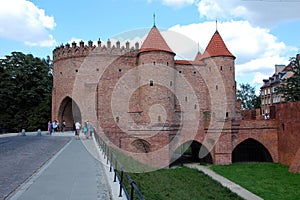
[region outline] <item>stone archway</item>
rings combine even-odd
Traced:
[[[81,113],[79,108],[75,101],[71,98],[70,97],[66,97],[61,103],[59,110],[58,117],[60,124],[64,119],[66,123],[66,131],[69,131],[74,129],[73,127],[75,122],[77,121],[81,123]]]
[[[148,153],[150,151],[150,147],[151,145],[148,141],[141,139],[137,139],[132,142],[132,146],[134,147],[136,152],[143,153]]]
[[[251,138],[245,140],[235,147],[232,153],[232,163],[237,162],[273,162],[271,155],[265,146],[256,140]]]
[[[213,160],[211,155],[207,148],[203,145],[200,143],[196,141],[190,141],[183,144],[179,147],[178,147],[174,153],[175,154],[180,154],[180,157],[174,161],[171,165],[175,165],[187,163],[194,163],[209,164],[213,164]]]

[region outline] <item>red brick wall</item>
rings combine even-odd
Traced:
[[[276,106],[276,117],[278,121],[278,125],[279,149],[278,147],[279,153],[279,162],[280,162],[286,165],[290,165],[294,162],[294,168],[297,168],[295,165],[298,165],[298,173],[299,171],[300,173],[299,169],[300,161],[296,162],[297,159],[296,154],[300,147],[300,121],[299,123],[300,115],[300,102],[293,102],[295,103],[290,103],[280,104]],[[298,158],[299,160],[299,156],[298,154]]]
[[[251,138],[256,140],[266,147],[269,152],[272,156],[273,162],[279,162],[278,149],[278,142],[277,125],[277,121],[275,120],[241,120],[238,132],[234,137],[233,144],[233,150],[239,144],[245,140]]]

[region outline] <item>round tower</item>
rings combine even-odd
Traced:
[[[236,117],[236,107],[235,70],[234,66],[235,57],[227,48],[222,38],[217,30],[216,30],[201,57],[201,60],[206,64],[207,80],[211,102],[211,107],[212,119],[209,126],[206,137],[212,139],[213,143],[210,144],[212,150],[213,148],[214,162],[216,164],[230,164],[232,161],[231,157],[232,147],[233,122]]]
[[[214,97],[219,98],[214,100],[218,105],[211,105],[214,106],[220,106],[222,111],[220,114],[224,116],[218,116],[226,119],[232,119],[236,117],[236,94],[235,71],[235,57],[227,48],[221,36],[217,30],[216,30],[204,52],[202,56],[201,55],[201,60],[207,64],[208,68],[208,74],[212,79],[212,84],[210,85],[211,91],[215,91]],[[225,105],[225,110],[223,109]],[[218,103],[219,99],[219,105]]]

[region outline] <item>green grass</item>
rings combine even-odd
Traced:
[[[213,199],[227,200],[238,199],[242,199],[234,193],[233,193],[228,189],[223,187],[218,183],[213,180],[201,172],[194,169],[190,169],[186,167],[178,167],[174,168],[168,169],[163,169],[151,172],[130,174],[133,180],[137,183],[138,187],[146,200],[190,200]]]
[[[238,184],[261,197],[264,199],[269,200],[279,199],[282,200],[300,200],[300,174],[296,174],[288,172],[288,167],[281,164],[273,163],[238,163],[226,166],[210,166],[214,171]]]

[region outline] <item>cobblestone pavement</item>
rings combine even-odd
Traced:
[[[0,200],[4,199],[34,173],[69,141],[72,139],[69,137],[62,137],[40,136],[15,136],[13,137],[8,137],[0,138]]]

